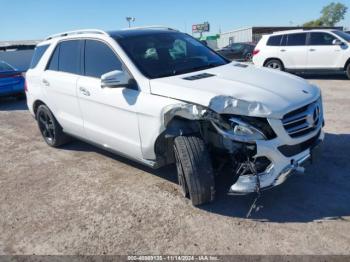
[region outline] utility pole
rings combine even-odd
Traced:
[[[131,22],[135,22],[136,18],[135,20],[135,17],[126,17],[126,19],[128,23],[128,27],[130,28],[131,26]]]

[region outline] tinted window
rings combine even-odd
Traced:
[[[88,76],[100,78],[104,74],[116,70],[122,70],[122,65],[121,63],[109,46],[99,41],[87,40],[85,44],[85,75]],[[149,55],[151,56],[153,55],[152,50],[150,50]]]
[[[223,65],[228,63],[225,59],[220,56],[203,44],[192,37],[183,33],[173,32],[152,32],[149,29],[150,33],[136,34],[123,37],[117,37],[116,39],[138,68],[144,75],[150,78],[156,78],[177,75],[211,68]]]
[[[73,40],[69,41],[65,41],[60,43],[59,46],[59,63],[58,67],[59,71],[71,73],[76,74],[79,72],[79,55],[80,57],[79,50],[79,43],[81,43],[77,40]]]
[[[306,41],[306,33],[300,33],[296,34],[291,34],[287,35],[287,46],[301,46],[305,45]]]
[[[36,67],[40,60],[43,55],[49,46],[50,45],[40,45],[42,46],[37,46],[35,49],[31,62],[30,67],[31,69]]]
[[[310,45],[333,45],[333,40],[337,39],[333,36],[327,33],[317,32],[313,33],[311,33],[310,40],[309,46]]]
[[[282,35],[279,35],[275,36],[271,36],[268,41],[267,44],[269,46],[280,46],[282,38]]]
[[[349,42],[350,42],[350,33],[346,32],[338,31],[332,31],[333,33],[339,36],[345,40]]]
[[[287,35],[282,35],[281,44],[281,46],[286,46],[287,44],[287,37],[288,39]]]
[[[0,62],[0,72],[13,71],[15,71],[15,69],[5,62],[1,61]]]
[[[241,44],[232,44],[230,48],[231,48],[232,51],[241,51],[239,50],[243,49],[244,46]]]
[[[48,70],[58,71],[58,67],[59,49],[60,51],[59,44],[55,49],[54,53],[53,54],[50,59],[49,63],[47,67]]]

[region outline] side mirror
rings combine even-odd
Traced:
[[[344,44],[341,40],[337,39],[334,39],[332,43],[334,45],[343,45]]]
[[[128,73],[119,70],[115,70],[102,75],[101,78],[101,87],[125,87],[129,85],[131,79]]]

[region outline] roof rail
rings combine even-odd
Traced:
[[[131,30],[148,29],[163,29],[171,31],[180,31],[178,30],[170,27],[159,25],[150,25],[152,26],[147,26],[137,27],[125,28],[121,30]]]
[[[64,32],[48,36],[45,40],[49,40],[54,38],[61,37],[65,36],[78,34],[89,33],[101,34],[108,35],[105,31],[96,29],[83,29],[81,30],[77,30]]]

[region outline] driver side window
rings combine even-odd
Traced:
[[[85,76],[95,77],[100,79],[103,74],[113,71],[118,70],[122,71],[122,64],[110,47],[104,43],[100,41],[94,40],[85,40],[84,64],[85,72]]]
[[[310,45],[333,45],[333,42],[336,38],[332,35],[327,33],[317,32],[313,32],[315,33],[311,33],[310,40],[309,46]]]

